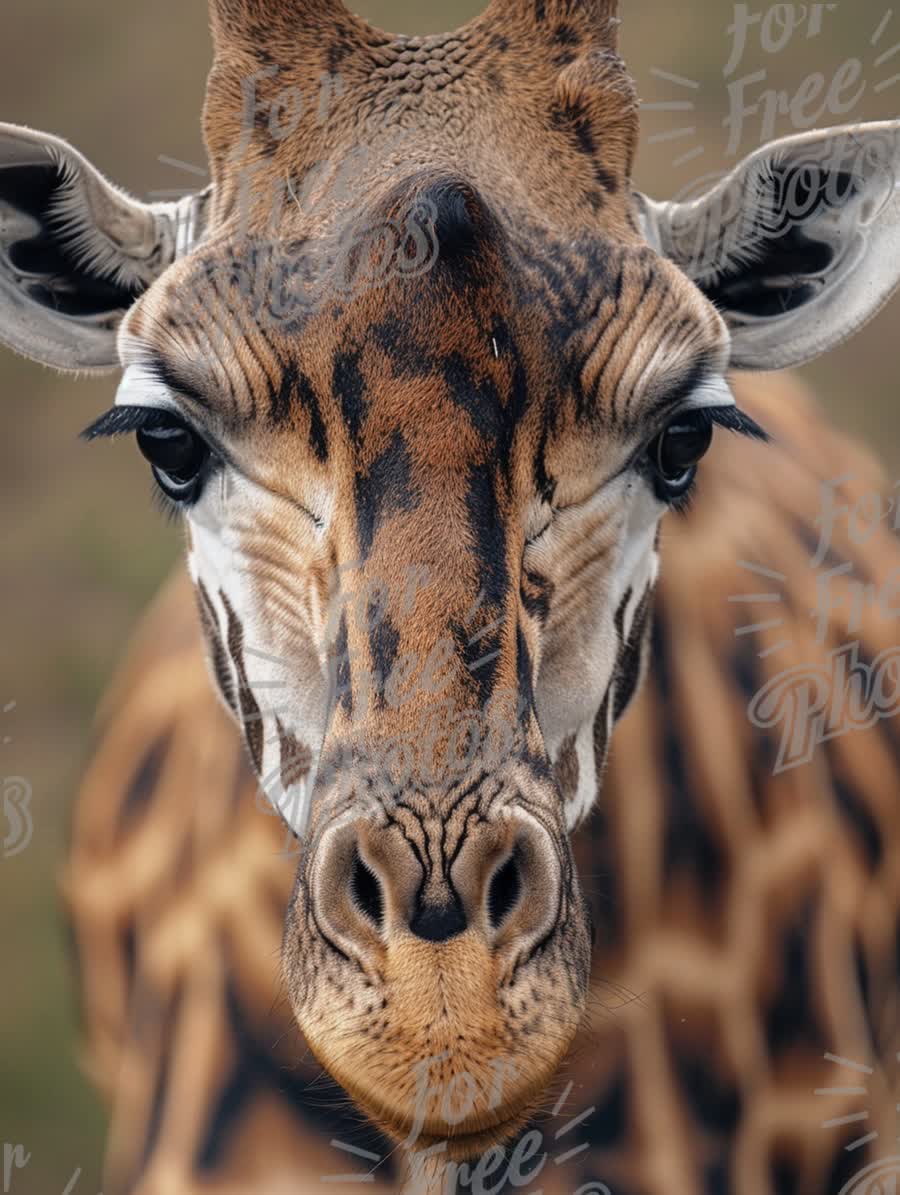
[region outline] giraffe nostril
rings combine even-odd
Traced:
[[[521,892],[521,878],[519,865],[514,853],[497,869],[491,880],[488,893],[488,910],[490,922],[493,929],[498,929],[517,903]]]
[[[464,932],[467,927],[466,917],[458,898],[454,898],[449,904],[437,906],[430,904],[421,904],[410,922],[410,930],[417,937],[429,942],[440,943],[445,942]]]
[[[357,852],[354,858],[351,874],[351,891],[354,902],[359,911],[373,922],[379,930],[383,927],[384,905],[381,885],[375,873],[368,867]]]

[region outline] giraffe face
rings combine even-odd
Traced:
[[[122,324],[120,411],[133,412],[143,448],[189,525],[189,560],[217,683],[240,724],[262,785],[302,842],[283,948],[288,990],[300,1025],[320,1060],[373,1119],[398,1140],[449,1144],[452,1156],[467,1156],[517,1129],[541,1098],[573,1039],[585,1005],[591,934],[567,836],[594,804],[612,725],[632,696],[643,664],[662,513],[685,498],[716,419],[734,415],[725,379],[729,335],[711,303],[643,240],[628,187],[632,101],[625,76],[585,23],[552,35],[582,52],[550,69],[525,37],[510,62],[493,25],[476,26],[458,49],[447,39],[377,45],[386,83],[410,52],[426,79],[454,67],[457,83],[397,93],[405,159],[399,163],[395,127],[368,113],[365,88],[348,94],[353,55],[342,63],[347,83],[326,128],[305,126],[287,147],[262,120],[234,154],[249,100],[235,85],[234,25],[211,76],[205,123],[216,182],[206,240],[144,293]],[[608,141],[620,145],[600,169],[585,158],[583,118],[606,95]],[[287,80],[302,91],[304,76],[282,71],[255,80],[254,111],[273,113]],[[535,117],[521,118],[512,72],[531,57]],[[489,158],[483,101],[491,95],[511,127]],[[440,119],[452,94],[468,115],[449,139]],[[395,257],[384,271],[382,230],[399,230]]]
[[[537,1102],[570,1045],[585,1004],[591,935],[567,837],[596,800],[610,732],[640,683],[663,515],[686,500],[714,426],[762,435],[735,407],[723,371],[807,360],[872,313],[897,285],[897,209],[900,125],[847,130],[848,159],[833,134],[810,170],[821,141],[805,136],[753,157],[707,196],[688,205],[655,204],[630,192],[637,120],[634,91],[614,50],[613,5],[605,0],[500,0],[454,36],[404,40],[372,30],[333,1],[211,0],[215,48],[204,119],[213,186],[180,209],[139,205],[110,186],[67,145],[28,131],[0,126],[0,331],[9,345],[60,367],[124,366],[117,404],[87,434],[134,432],[165,498],[188,526],[189,561],[216,683],[241,728],[262,786],[299,841],[299,866],[283,944],[288,995],[314,1053],[378,1124],[407,1143],[449,1142],[451,1156],[467,1157],[516,1130]],[[803,233],[778,209],[793,171],[805,171]]]
[[[559,237],[550,226],[522,236],[473,182],[425,171],[371,199],[361,226],[384,225],[397,213],[425,212],[424,237],[438,248],[431,268],[347,293],[337,266],[316,272],[322,244],[312,237],[291,260],[291,277],[301,276],[286,323],[260,321],[241,282],[250,274],[278,277],[283,255],[260,235],[238,240],[227,226],[152,286],[125,319],[119,339],[125,374],[114,418],[132,419],[162,488],[187,519],[191,568],[215,677],[238,722],[264,788],[301,840],[298,876],[284,940],[288,987],[300,1024],[319,1058],[374,1118],[399,1140],[414,1131],[466,1154],[488,1136],[514,1130],[547,1086],[578,1027],[589,973],[589,929],[567,835],[594,805],[611,730],[638,685],[649,625],[660,518],[685,499],[716,420],[737,417],[723,377],[729,342],[723,322],[695,286],[639,239]],[[443,1099],[452,1086],[462,1109]],[[279,244],[302,239],[290,228]]]

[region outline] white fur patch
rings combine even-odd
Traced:
[[[275,501],[258,486],[233,472],[213,478],[188,516],[193,541],[188,563],[194,583],[201,581],[216,607],[227,644],[227,613],[219,595],[224,593],[243,630],[243,666],[247,683],[260,712],[262,735],[261,785],[268,800],[298,836],[304,835],[325,725],[327,702],[327,678],[310,633],[305,635],[296,624],[286,628],[276,603],[266,603],[253,557],[247,557],[241,536],[260,521],[267,500]],[[286,788],[283,783],[282,741],[280,730],[310,751],[312,760],[308,776]],[[231,664],[236,684],[238,675]]]
[[[180,414],[180,410],[169,389],[155,378],[152,373],[140,365],[133,364],[126,367],[116,393],[115,405],[122,406],[143,407],[171,411],[175,414]]]

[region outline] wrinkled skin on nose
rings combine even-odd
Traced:
[[[370,788],[364,816],[355,808],[322,823],[302,862],[286,930],[285,961],[294,1011],[315,1054],[364,1111],[391,1136],[417,1150],[446,1141],[450,1157],[468,1157],[520,1129],[541,1097],[573,1039],[584,1007],[589,961],[587,920],[564,830],[552,819],[553,781],[530,761],[516,758],[494,772],[450,787],[443,816],[426,806],[421,793]]]
[[[285,937],[287,983],[298,1022],[317,1057],[367,1114],[391,1136],[415,1149],[446,1141],[452,1156],[468,1156],[520,1128],[542,1096],[575,1035],[584,1007],[589,969],[589,931],[566,831],[559,791],[541,738],[531,691],[533,661],[516,585],[485,592],[482,575],[465,576],[451,553],[428,561],[429,578],[410,601],[403,560],[386,543],[375,548],[364,578],[385,583],[389,596],[373,621],[370,603],[346,603],[334,624],[341,657],[350,661],[337,685]],[[386,625],[392,629],[391,669],[367,669]],[[403,657],[419,661],[413,681],[393,686],[396,671],[408,672]],[[488,682],[469,666],[490,655]],[[502,544],[502,528],[486,528]],[[469,625],[463,641],[456,628]]]

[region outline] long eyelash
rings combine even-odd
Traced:
[[[748,415],[735,406],[695,408],[691,414],[702,419],[708,420],[710,424],[718,426],[735,433],[753,438],[766,443],[771,442],[772,438],[769,433]]]
[[[168,523],[180,523],[185,516],[185,506],[176,502],[165,494],[158,486],[154,484],[151,491],[151,499],[154,505]]]
[[[735,433],[753,438],[765,443],[771,442],[772,438],[756,421],[734,406],[696,408],[691,413],[714,426],[718,426]],[[670,511],[678,516],[683,517],[688,514],[697,497],[698,487],[702,485],[702,470],[686,493],[675,499],[669,505]]]
[[[130,406],[115,406],[80,433],[80,438],[90,441],[100,438],[111,438],[136,432],[143,429],[168,426],[173,420],[173,413],[157,408]]]
[[[698,487],[702,484],[698,476],[693,482],[688,490],[682,495],[672,500],[668,505],[669,511],[673,514],[679,517],[683,517],[687,515],[691,509],[696,499]]]
[[[79,434],[86,441],[123,436],[144,429],[172,425],[173,414],[162,409],[132,406],[116,406],[106,413]],[[180,522],[184,514],[184,507],[167,496],[158,486],[153,485],[151,495],[153,503],[168,522]]]

